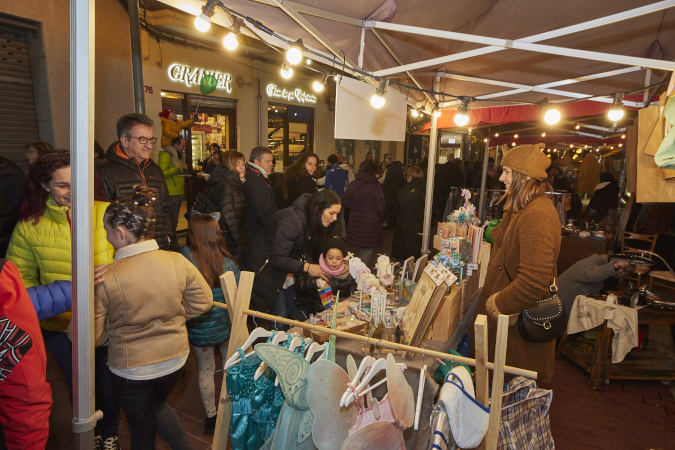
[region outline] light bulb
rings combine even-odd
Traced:
[[[285,79],[290,79],[293,75],[293,69],[287,64],[283,64],[281,70],[281,76]]]
[[[226,49],[230,51],[232,51],[236,49],[238,45],[238,35],[231,31],[223,38],[223,44]]]
[[[195,17],[194,24],[196,29],[201,32],[207,32],[210,28],[211,24],[210,23],[210,18],[204,14],[203,13]]]
[[[371,104],[374,108],[379,109],[383,107],[385,103],[385,99],[384,96],[378,94],[378,93],[374,93],[376,94],[373,94],[370,100]]]
[[[323,91],[324,87],[324,84],[317,80],[315,80],[312,86],[314,91],[318,93]]]
[[[541,136],[544,137],[546,137],[546,132],[543,132]]]
[[[286,54],[286,60],[292,65],[298,64],[302,61],[303,57],[301,43],[300,39],[294,43],[287,49]]]
[[[488,141],[488,139],[486,138],[484,138],[483,142],[487,143]]]
[[[518,134],[514,134],[514,138],[516,139],[520,136]]]
[[[613,107],[609,110],[608,115],[609,120],[613,122],[616,122],[622,119],[624,112],[622,108],[616,109]]]
[[[454,122],[459,126],[466,126],[469,120],[469,116],[468,115],[461,113],[457,113],[454,118]]]
[[[415,118],[419,117],[419,113],[417,109],[412,109],[411,112],[411,116]]]
[[[550,109],[547,109],[544,115],[544,119],[547,124],[552,125],[558,123],[561,117],[560,113],[557,109],[553,108],[548,108]]]
[[[434,109],[433,114],[433,115],[435,118],[439,118],[441,115],[441,111],[438,109]]]
[[[516,146],[516,142],[512,142],[512,144],[511,144],[514,148]]]

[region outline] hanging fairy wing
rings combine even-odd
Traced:
[[[415,405],[413,391],[395,360],[392,354],[388,354],[387,359],[387,386],[392,409],[394,415],[398,421],[402,422],[405,428],[412,426],[414,421]]]
[[[286,401],[295,408],[300,409],[308,409],[307,395],[308,385],[306,376],[310,365],[303,357],[282,347],[272,344],[261,344],[255,345],[255,352],[266,364],[274,370],[278,378]]]
[[[342,450],[396,450],[400,448],[404,441],[403,434],[403,430],[396,428],[393,422],[387,421],[378,421],[370,424],[360,429],[346,439],[341,447]]]
[[[302,444],[312,433],[314,418],[313,413],[309,410],[304,410],[302,413],[302,418],[298,426],[298,430],[296,438],[296,444]]]
[[[338,450],[349,434],[349,430],[354,426],[357,416],[357,409],[353,403],[347,407],[339,408],[339,401],[351,379],[340,366],[331,361],[319,360],[312,364],[307,373],[308,387],[308,403],[314,417],[314,421],[312,429],[312,438],[317,448],[321,450]],[[352,357],[352,364],[356,373],[355,364]]]
[[[348,353],[346,360],[347,373],[349,377],[350,380],[354,378],[358,370],[354,359],[352,355]]]

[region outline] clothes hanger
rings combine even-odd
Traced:
[[[365,372],[365,370],[373,365],[375,361],[373,357],[368,355],[363,358],[359,367],[355,375],[350,382],[351,385],[355,385]],[[347,398],[353,392],[348,388],[343,394],[340,401],[340,407],[345,406],[345,402]]]
[[[356,395],[348,398],[344,406],[348,406],[351,402],[357,398],[363,397],[365,394],[369,394],[369,398],[372,407],[378,402],[373,402],[372,397],[371,391],[373,390],[387,381],[387,377],[386,377],[371,386],[366,386],[368,385],[363,383],[367,383],[371,380],[367,380],[361,383],[356,389]],[[398,367],[403,370],[407,369],[407,365],[403,363],[397,363]],[[377,362],[384,360],[384,369],[386,369],[386,359],[382,359]],[[361,390],[358,389],[363,385],[365,389]],[[379,371],[383,370],[380,367]],[[375,368],[375,365],[372,366]]]
[[[306,361],[311,361],[312,357],[316,353],[322,354],[326,347],[326,344],[319,344],[316,342],[312,342],[309,346],[307,350],[306,355],[305,357]]]
[[[353,391],[350,390],[349,394],[345,400],[342,406],[347,406],[355,399],[354,392],[359,393],[363,391],[368,385],[372,380],[376,374],[383,370],[386,370],[387,366],[387,359],[381,358],[375,361],[370,368],[367,374],[365,374],[359,385],[355,387]]]
[[[415,411],[414,424],[414,429],[418,430],[419,421],[421,410],[422,400],[426,378],[426,372],[427,366],[424,362],[424,349],[423,351],[423,365],[420,371],[420,375],[418,389],[418,393]]]
[[[241,347],[244,350],[251,346],[257,340],[263,338],[268,338],[274,336],[276,333],[276,331],[269,331],[263,328],[256,328],[250,333],[249,337]],[[239,354],[240,353],[236,353],[228,359],[224,365],[224,369],[226,372],[228,368],[238,363],[241,358]],[[244,356],[248,356],[252,353],[250,353]]]

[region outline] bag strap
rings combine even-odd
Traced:
[[[557,275],[557,268],[555,264],[554,262],[553,279],[552,283],[549,288],[552,293],[557,293],[558,289],[556,281]],[[509,280],[509,284],[510,283],[514,282],[508,271],[505,262],[503,258],[502,259],[502,265],[504,269],[506,275]]]

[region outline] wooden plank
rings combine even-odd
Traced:
[[[498,323],[496,335],[495,356],[494,367],[492,378],[492,395],[490,408],[489,423],[488,431],[485,439],[485,443],[487,450],[496,450],[498,443],[501,415],[505,360],[507,348],[508,330],[508,324],[509,318],[505,315],[500,315],[498,319]]]
[[[434,317],[428,330],[426,330],[425,338],[431,340],[444,343],[448,340],[458,323],[457,319],[461,302],[461,289],[457,286],[453,285],[442,299]]]
[[[415,280],[411,280],[418,284],[421,279],[423,272],[423,271],[427,264],[428,256],[429,255],[425,254],[420,257],[415,263],[419,268],[418,273],[414,276]]]
[[[483,315],[478,315],[474,324],[475,346],[475,357],[476,363],[475,367],[476,389],[476,400],[480,402],[483,406],[489,407],[489,373],[485,364],[488,357],[488,339],[487,316]],[[486,439],[483,440],[477,449],[481,450],[485,450],[486,444]]]
[[[254,273],[241,271],[238,288],[233,272],[227,272],[220,277],[229,314],[232,325],[228,346],[227,358],[231,357],[248,339],[247,317],[242,311],[249,308],[254,277]],[[226,374],[224,374],[221,390],[213,442],[213,449],[227,449],[232,411],[232,403],[226,388]]]
[[[436,314],[439,305],[443,299],[449,287],[444,282],[435,288],[431,297],[421,317],[411,341],[411,345],[415,346],[419,346],[426,333],[433,318]]]
[[[437,287],[433,280],[424,272],[417,285],[407,309],[406,314],[403,320],[403,327],[411,342],[417,331],[420,322],[426,310],[427,305],[431,299]],[[423,267],[421,267],[419,272],[423,272]]]

